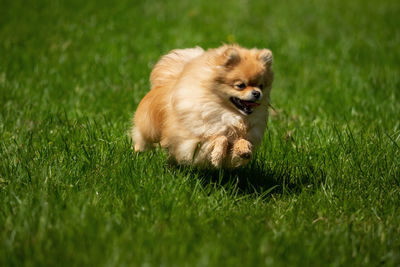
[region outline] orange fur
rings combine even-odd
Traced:
[[[268,111],[267,106],[270,101],[270,91],[273,79],[272,64],[272,53],[268,50],[246,49],[236,45],[224,45],[218,48],[205,51],[199,47],[188,49],[174,50],[161,58],[152,71],[150,78],[152,88],[140,103],[135,114],[132,135],[135,151],[143,151],[158,143],[163,147],[168,149],[169,153],[181,164],[192,164],[205,167],[236,167],[245,165],[251,156],[253,148],[261,142],[268,118]]]

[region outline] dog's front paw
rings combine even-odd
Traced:
[[[252,144],[248,141],[244,139],[240,139],[235,143],[234,144],[232,149],[231,160],[231,166],[236,168],[242,166],[246,165],[249,161],[252,155]]]
[[[246,165],[250,160],[248,159],[243,158],[237,155],[232,154],[231,157],[230,166],[228,167],[235,168],[241,167]]]
[[[245,159],[250,159],[252,155],[252,144],[248,141],[244,139],[240,139],[234,144],[233,149],[233,155]]]
[[[217,138],[216,138],[213,143],[213,149],[211,153],[211,163],[214,167],[218,168],[221,166],[224,159],[226,155],[228,144],[228,140],[225,136],[221,136]]]

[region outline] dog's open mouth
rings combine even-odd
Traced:
[[[242,111],[246,114],[248,115],[252,113],[253,112],[253,108],[259,106],[260,104],[253,101],[242,100],[238,98],[234,97],[231,97],[230,100],[238,109]]]

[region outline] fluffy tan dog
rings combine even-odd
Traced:
[[[261,142],[267,124],[271,85],[273,80],[272,62],[273,58],[270,50],[246,49],[236,45],[224,45],[218,48],[205,51],[200,47],[174,50],[161,58],[152,71],[150,78],[152,88],[141,101],[134,116],[134,126],[132,130],[132,135],[135,151],[143,151],[159,143],[162,147],[167,148],[171,156],[180,164],[191,164],[203,167],[237,167],[245,165],[251,157],[254,147]]]

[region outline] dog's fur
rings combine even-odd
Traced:
[[[268,116],[268,107],[270,100],[270,91],[273,80],[272,61],[272,54],[270,50],[246,49],[236,45],[224,45],[218,48],[205,51],[200,47],[174,50],[161,58],[152,71],[150,78],[152,88],[141,101],[134,116],[134,125],[132,129],[132,135],[135,151],[143,151],[159,143],[162,147],[167,148],[171,156],[180,164],[191,164],[203,167],[236,167],[245,165],[250,159],[254,147],[261,142],[266,127]],[[260,96],[256,100],[254,91],[258,92]],[[234,104],[232,99],[236,99],[239,103]]]

